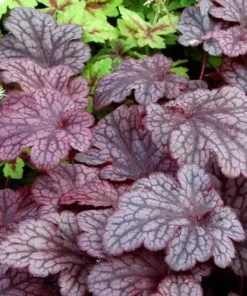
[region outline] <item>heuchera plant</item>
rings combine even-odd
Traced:
[[[134,4],[127,1],[42,1],[46,8],[38,9],[24,7],[14,8],[5,19],[4,25],[7,32],[0,41],[0,80],[5,90],[0,102],[0,166],[4,164],[9,176],[22,175],[26,165],[38,174],[31,184],[10,190],[8,181],[0,193],[0,296],[204,296],[215,295],[205,282],[214,271],[228,268],[240,278],[240,289],[232,288],[225,295],[244,295],[244,278],[247,274],[247,30],[247,6],[245,0],[201,0],[198,4],[184,8],[177,26],[178,14],[171,14],[173,1],[149,1],[145,4],[164,9],[155,12],[146,6],[140,14],[130,9]],[[174,42],[177,28],[179,43],[184,46],[201,46],[203,51],[202,69],[199,80],[182,75],[171,59],[154,48],[162,49],[167,44]],[[207,55],[216,56],[223,54],[222,65],[213,74],[221,80],[213,86],[205,74]],[[102,43],[107,39],[114,40],[85,66],[91,55],[89,45],[81,41],[84,23],[86,32],[84,40]],[[121,12],[117,24],[118,30],[108,22],[108,17],[115,17]],[[175,9],[187,6],[196,1],[178,1]],[[75,7],[83,9],[83,22],[75,11]],[[129,49],[146,47],[146,55]],[[103,32],[103,23],[109,24]],[[112,31],[109,39],[107,30]]]

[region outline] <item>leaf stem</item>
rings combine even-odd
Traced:
[[[203,80],[202,79],[204,75],[206,65],[207,59],[207,54],[204,50],[203,57],[202,66],[200,75],[199,80]]]

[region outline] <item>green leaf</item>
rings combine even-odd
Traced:
[[[41,11],[45,12],[49,12],[53,14],[54,14],[58,12],[64,11],[69,7],[79,2],[78,0],[40,0],[38,1],[46,6],[46,8],[42,8]],[[85,1],[80,2],[84,10],[85,5],[86,5]]]
[[[5,163],[3,170],[4,176],[6,177],[10,177],[14,179],[21,179],[23,176],[23,168],[25,165],[24,161],[21,158],[17,157],[15,161],[7,163]]]
[[[172,68],[170,71],[178,75],[185,77],[185,78],[189,78],[188,73],[187,75],[188,69],[184,67],[174,67],[176,68]]]
[[[138,14],[123,7],[119,7],[122,19],[118,19],[118,27],[120,31],[120,35],[126,38],[130,42],[135,42],[137,47],[141,47],[148,46],[152,48],[163,48],[166,46],[165,42],[165,38],[161,36],[163,36],[171,34],[176,32],[174,27],[178,21],[178,16],[165,16],[159,19],[157,23],[153,25],[148,22],[144,21]],[[172,22],[173,23],[169,22],[171,17]]]
[[[208,59],[208,66],[215,68],[218,68],[222,63],[222,57],[218,56],[209,56]]]
[[[122,4],[122,0],[87,0],[86,2],[86,6],[85,8],[87,12],[88,12],[95,17],[101,15],[103,15],[111,17],[115,17],[119,15],[119,13],[117,7]]]
[[[23,7],[21,6],[30,7],[36,7],[37,5],[37,1],[35,0],[3,0],[1,1],[0,2],[0,17],[1,17],[7,12],[7,8],[12,9],[16,7]]]
[[[108,58],[95,62],[89,62],[86,66],[83,71],[83,77],[87,80],[90,87],[90,94],[93,95],[95,90],[95,88],[100,78],[107,74],[111,73],[112,65],[112,59]]]
[[[84,29],[83,40],[86,42],[96,42],[103,43],[107,40],[117,39],[119,34],[118,30],[112,26],[107,22],[107,18],[103,15],[100,17],[96,17],[92,15],[84,9],[85,7],[84,2],[80,2],[70,6],[65,9],[65,11],[57,13],[57,19],[59,24],[65,24],[69,23],[81,25]]]

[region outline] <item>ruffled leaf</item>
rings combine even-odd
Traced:
[[[152,142],[150,133],[142,126],[142,119],[144,116],[144,108],[141,106],[134,106],[128,107],[124,105],[120,107],[100,121],[97,126],[93,128],[93,143],[94,147],[98,148],[96,153],[95,148],[87,154],[78,154],[75,160],[89,164],[110,162],[111,164],[100,170],[100,177],[104,179],[116,180],[121,181],[129,178],[135,180],[142,176],[146,176],[152,172],[162,171],[161,172],[172,172],[176,171],[176,162],[171,159],[168,154],[162,153]]]
[[[210,10],[210,14],[215,17],[227,21],[233,22],[237,22],[243,25],[244,27],[247,23],[246,22],[247,9],[245,0],[214,0],[215,3],[219,4],[219,6],[213,6]]]
[[[56,211],[59,207],[59,203],[60,199],[63,200],[63,203],[68,204],[75,202],[75,201],[70,202],[66,202],[68,196],[73,196],[73,194],[69,195],[71,191],[76,190],[89,182],[90,183],[93,181],[98,180],[98,169],[81,165],[76,164],[72,165],[68,164],[61,164],[55,168],[44,173],[36,179],[32,187],[32,190],[34,198],[39,204],[43,205],[42,211]],[[63,198],[64,194],[66,197]],[[89,197],[87,194],[87,198]]]
[[[170,72],[172,64],[166,57],[161,54],[157,54],[152,57],[145,57],[139,60],[129,59],[122,62],[113,73],[105,76],[100,80],[97,86],[95,96],[95,107],[98,109],[105,107],[113,102],[120,103],[135,90],[135,98],[138,103],[146,105],[157,102],[160,99],[164,97],[171,99],[177,97],[186,87],[188,83],[187,79]]]
[[[43,220],[29,220],[21,224],[15,234],[9,236],[0,246],[0,261],[16,268],[24,268],[28,267],[29,272],[35,276],[45,277],[49,274],[53,274],[61,272],[59,281],[61,288],[61,292],[63,296],[80,296],[84,294],[86,289],[86,276],[91,263],[88,257],[77,248],[76,241],[76,236],[80,233],[76,223],[76,218],[74,214],[69,212],[62,212],[60,216],[57,214],[48,216]]]
[[[113,210],[111,209],[106,209],[104,210],[97,210],[85,211],[78,214],[77,217],[78,224],[83,233],[78,236],[78,246],[82,251],[86,251],[90,256],[101,258],[105,258],[104,248],[102,242],[103,235],[105,231],[105,226],[107,218],[112,214]]]
[[[208,33],[214,31],[218,31],[221,27],[223,23],[217,22],[208,16],[208,11],[213,4],[208,0],[201,0],[200,7],[192,6],[184,9],[181,15],[179,23],[176,27],[182,34],[179,38],[179,43],[185,46],[196,46],[203,43],[203,49],[211,55],[218,55],[221,53],[221,49],[220,49],[217,41],[209,40],[204,41],[203,37]]]
[[[23,97],[18,103],[11,105],[8,110],[6,105],[0,112],[0,129],[1,133],[0,140],[0,158],[5,161],[10,161],[16,158],[22,151],[25,147],[31,147],[31,159],[36,166],[41,169],[48,169],[57,166],[62,158],[66,156],[71,146],[80,151],[85,151],[89,148],[91,139],[91,132],[89,128],[93,123],[93,117],[87,112],[82,109],[78,109],[75,103],[67,96],[63,96],[57,91],[46,89],[40,89],[32,95]]]
[[[240,89],[233,87],[222,87],[222,88],[210,91],[208,90],[199,90],[185,94],[174,101],[163,106],[153,105],[147,106],[147,110],[146,127],[151,131],[153,140],[161,150],[163,146],[168,144],[173,157],[178,158],[180,162],[194,163],[204,167],[207,162],[211,152],[215,152],[217,156],[217,161],[223,172],[226,176],[237,177],[241,172],[247,176],[247,152],[245,143],[246,141],[247,119],[247,101],[245,95]]]
[[[117,8],[119,7],[122,2],[122,0],[87,0],[85,10],[96,17],[100,14],[102,14],[110,17],[114,17],[118,16],[119,13]]]
[[[89,46],[80,41],[82,34],[82,28],[74,25],[66,25],[58,26],[55,21],[50,15],[41,13],[36,9],[21,7],[23,8],[17,8],[11,11],[11,15],[5,20],[5,28],[12,32],[0,40],[0,60],[12,58],[28,58],[44,68],[50,68],[54,66],[63,65],[71,66],[74,72],[77,73],[81,71],[85,62],[90,58],[90,50]]]
[[[194,165],[185,165],[178,173],[178,182],[170,177],[166,176],[162,173],[156,173],[135,182],[131,190],[120,197],[118,209],[108,220],[104,237],[104,242],[106,251],[111,254],[116,255],[120,254],[124,251],[132,251],[143,245],[148,249],[154,251],[161,250],[167,247],[167,252],[166,261],[172,270],[186,270],[191,268],[195,265],[197,261],[202,262],[207,261],[212,255],[217,266],[224,267],[229,266],[235,255],[232,240],[240,241],[244,240],[244,232],[240,223],[237,219],[235,214],[229,207],[223,207],[223,203],[218,194],[212,187],[212,183],[210,177],[205,171]]]

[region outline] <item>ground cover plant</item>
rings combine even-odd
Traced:
[[[1,24],[0,55],[0,295],[11,296],[244,296],[247,292],[247,69],[246,25],[247,13],[245,0],[151,0],[147,1],[111,0],[52,0],[5,0],[0,7]]]

